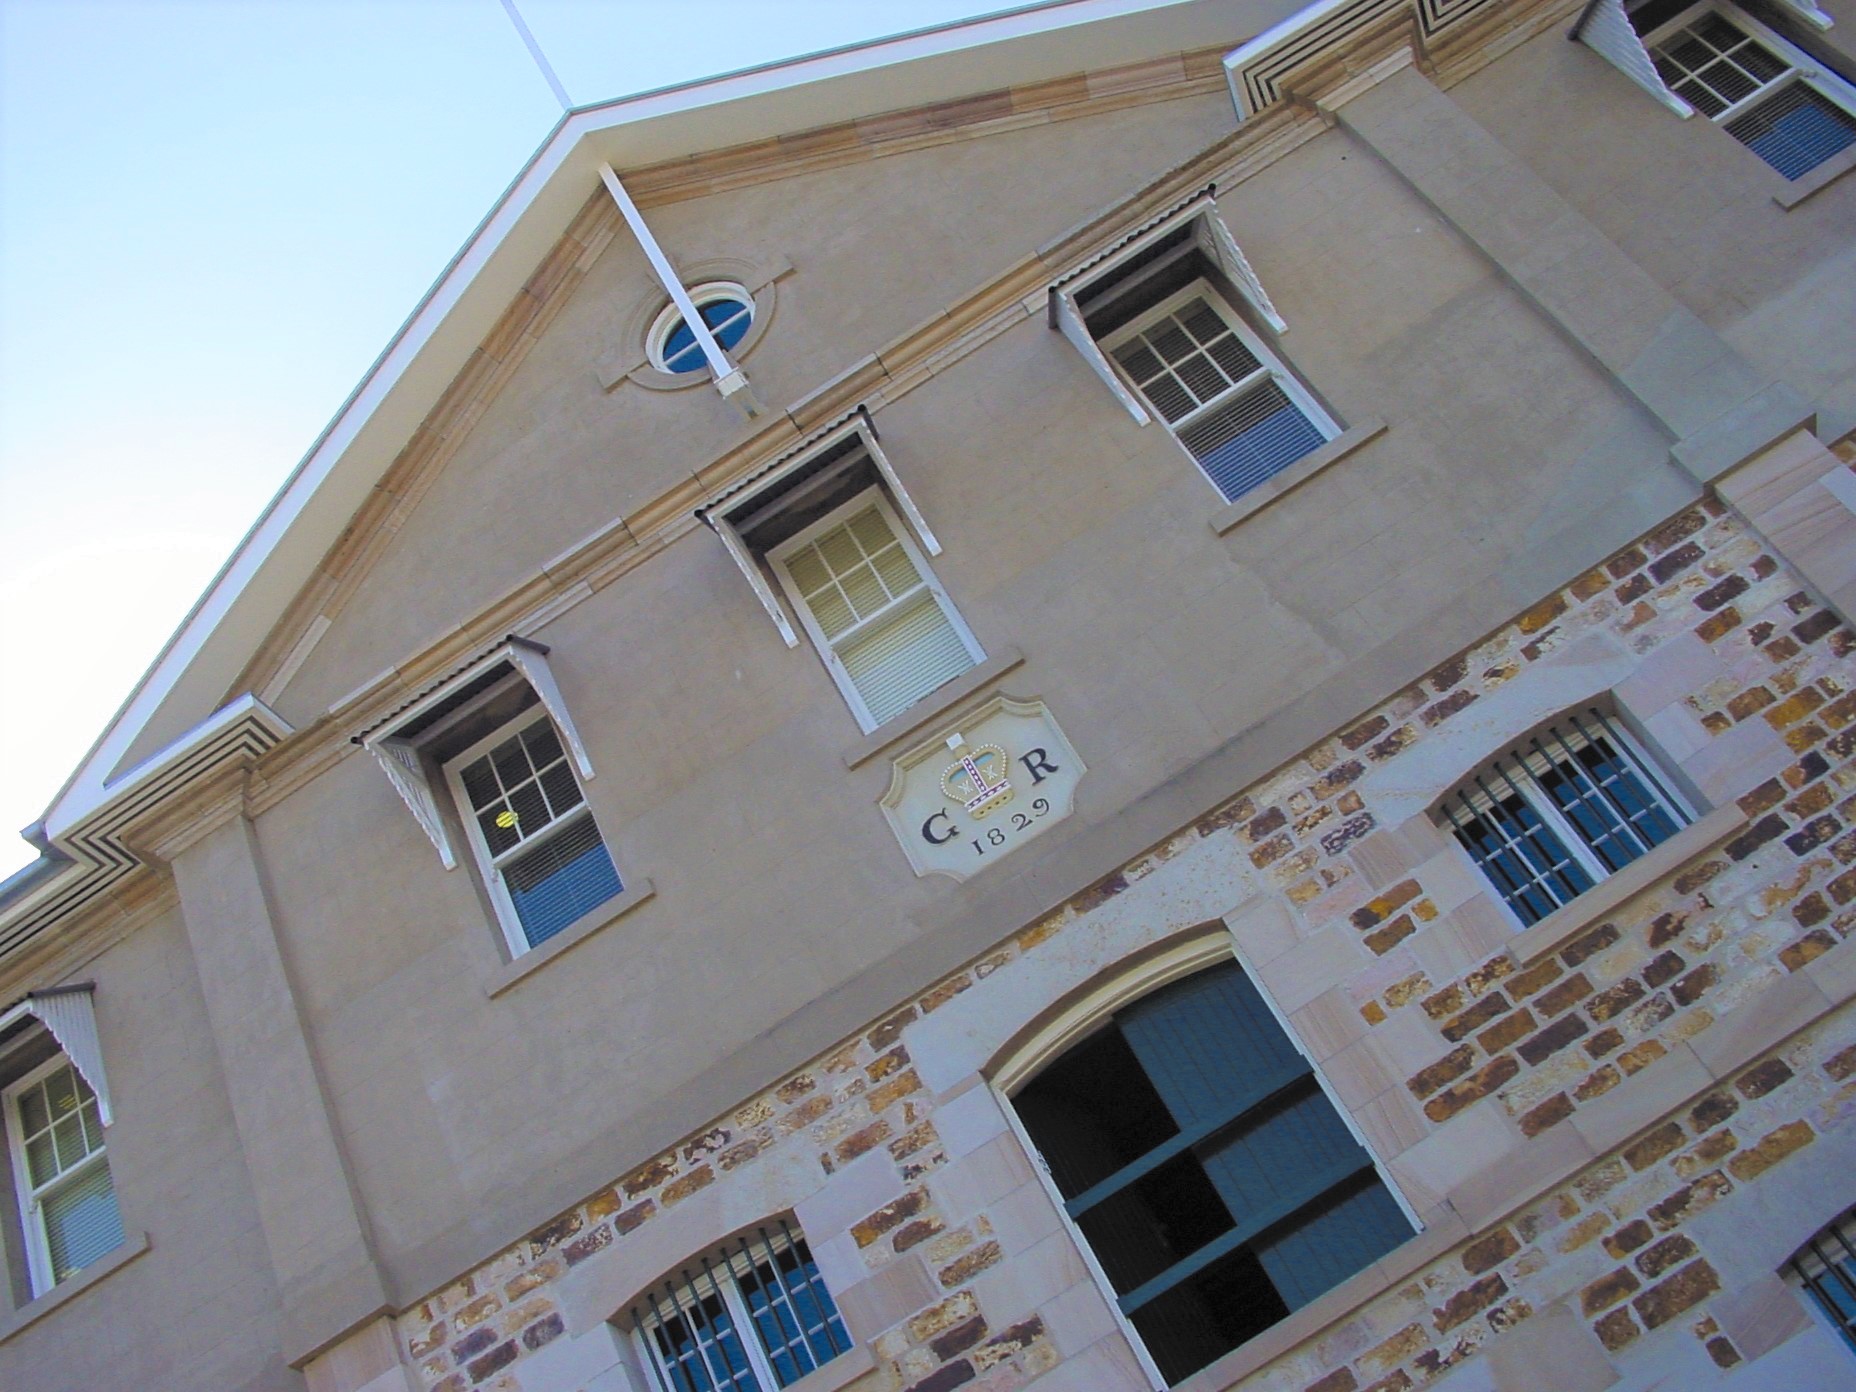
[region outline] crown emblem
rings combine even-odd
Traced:
[[[942,790],[949,800],[959,803],[970,817],[982,818],[1011,800],[1014,791],[1006,775],[1008,760],[1004,750],[995,745],[969,746],[963,734],[957,732],[947,738],[947,744],[959,761],[946,769],[941,780]]]

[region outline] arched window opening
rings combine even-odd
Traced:
[[[1242,968],[1229,961],[1155,991],[1119,1012],[1020,1088],[1011,1101],[1074,1221],[1162,1377],[1175,1384],[1300,1308],[1412,1236],[1410,1221]]]

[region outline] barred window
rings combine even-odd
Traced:
[[[1439,815],[1523,925],[1534,924],[1674,834],[1693,817],[1651,761],[1599,707],[1588,707],[1570,712],[1492,761],[1444,798]]]
[[[640,1298],[630,1311],[638,1344],[661,1392],[770,1392],[790,1385],[851,1348],[852,1343],[803,1236],[783,1221],[759,1228],[682,1267]]]
[[[1658,76],[1670,91],[1721,126],[1787,179],[1796,179],[1856,144],[1856,89],[1816,65],[1806,54],[1736,10],[1706,8],[1690,10],[1645,41]]]
[[[1856,1352],[1856,1208],[1826,1226],[1805,1243],[1786,1265],[1785,1273],[1801,1285],[1829,1323]]]

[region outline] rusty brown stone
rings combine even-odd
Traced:
[[[1599,925],[1576,940],[1561,951],[1559,955],[1561,961],[1569,968],[1577,967],[1592,956],[1617,942],[1620,935],[1616,925],[1608,922]]]
[[[937,1218],[931,1216],[912,1220],[897,1229],[892,1240],[893,1250],[900,1254],[938,1234],[944,1229],[944,1224]]]
[[[1643,980],[1652,989],[1660,987],[1681,974],[1687,969],[1687,962],[1675,951],[1665,951],[1643,967]]]
[[[1757,1064],[1740,1075],[1735,1081],[1735,1088],[1744,1097],[1750,1100],[1766,1095],[1786,1083],[1794,1076],[1791,1069],[1782,1058],[1774,1057]]]
[[[1623,1157],[1633,1170],[1644,1170],[1680,1147],[1687,1137],[1677,1122],[1666,1122],[1623,1150]]]
[[[1357,1392],[1358,1383],[1350,1368],[1344,1366],[1327,1374],[1304,1388],[1302,1392]]]
[[[1670,989],[1670,995],[1679,1006],[1689,1006],[1699,999],[1718,981],[1718,970],[1713,963],[1705,963],[1677,981]]]
[[[879,1052],[886,1051],[900,1039],[904,1028],[918,1018],[917,1010],[911,1005],[899,1011],[875,1027],[867,1037],[867,1042],[872,1050]]]
[[[1239,823],[1251,820],[1257,814],[1254,802],[1247,796],[1242,796],[1215,809],[1195,824],[1195,830],[1199,836],[1204,837]]]
[[[675,1158],[671,1155],[664,1155],[634,1170],[621,1180],[620,1186],[628,1197],[634,1198],[661,1185],[677,1173]]]
[[[1710,613],[1717,610],[1742,594],[1749,588],[1750,583],[1743,575],[1733,573],[1694,597],[1694,603],[1697,608]]]
[[[1376,761],[1381,761],[1394,757],[1415,742],[1419,736],[1417,729],[1413,725],[1406,724],[1394,730],[1368,750],[1368,757]]]
[[[1693,1241],[1680,1233],[1663,1238],[1637,1255],[1635,1259],[1636,1268],[1645,1276],[1653,1280],[1695,1255],[1697,1250]]]
[[[1508,980],[1508,991],[1514,999],[1521,1000],[1542,989],[1561,976],[1563,969],[1556,958],[1549,957],[1533,966],[1515,974]]]
[[[1389,726],[1389,720],[1383,715],[1376,715],[1340,735],[1341,743],[1350,751],[1355,751],[1379,737]]]
[[[867,1095],[867,1102],[873,1114],[885,1111],[894,1103],[911,1094],[920,1091],[922,1087],[919,1075],[911,1069],[876,1087],[871,1088]]]
[[[1451,985],[1419,1002],[1421,1008],[1432,1020],[1443,1020],[1460,1012],[1467,1004],[1467,995],[1459,985]]]
[[[1856,1075],[1856,1045],[1852,1045],[1831,1056],[1823,1065],[1824,1070],[1831,1078],[1841,1081]]]
[[[562,1254],[571,1268],[612,1244],[614,1236],[612,1228],[603,1224],[563,1247]]]
[[[1346,818],[1336,829],[1320,836],[1319,843],[1324,853],[1330,857],[1338,855],[1348,846],[1370,834],[1376,826],[1376,820],[1369,811]]]
[[[1442,1058],[1413,1075],[1408,1081],[1408,1087],[1414,1096],[1421,1099],[1465,1073],[1473,1064],[1475,1056],[1474,1049],[1468,1045],[1461,1045]]]
[[[1629,1268],[1621,1266],[1584,1287],[1581,1293],[1582,1312],[1589,1316],[1611,1307],[1640,1289],[1641,1282]]]
[[[1600,1023],[1631,1008],[1644,997],[1643,983],[1633,976],[1627,976],[1615,986],[1608,986],[1585,1003],[1585,1013]]]
[[[661,1202],[667,1207],[707,1187],[714,1179],[714,1171],[706,1164],[668,1185],[661,1191]]]
[[[1698,1134],[1717,1126],[1728,1119],[1738,1110],[1739,1104],[1735,1098],[1724,1091],[1716,1091],[1705,1096],[1692,1107],[1690,1113],[1690,1122]]]
[[[982,1271],[997,1263],[1003,1254],[998,1241],[988,1241],[972,1249],[942,1269],[937,1276],[943,1288],[952,1289],[961,1285]]]
[[[1538,996],[1532,1004],[1548,1017],[1558,1015],[1591,993],[1593,988],[1585,974],[1581,972],[1567,978]]]
[[[1451,1296],[1443,1305],[1432,1310],[1434,1327],[1442,1334],[1490,1306],[1507,1293],[1508,1287],[1499,1274],[1488,1274]]]
[[[538,1257],[580,1231],[584,1222],[583,1214],[577,1210],[573,1210],[529,1234],[527,1241],[531,1257]]]
[[[1666,1231],[1677,1227],[1692,1216],[1732,1191],[1732,1184],[1721,1171],[1712,1171],[1684,1185],[1647,1210],[1647,1216],[1658,1229]]]
[[[923,1211],[928,1201],[925,1190],[915,1189],[905,1193],[852,1226],[851,1233],[858,1247],[867,1247],[908,1219]]]
[[[1649,947],[1654,951],[1662,948],[1679,937],[1687,927],[1687,917],[1685,913],[1671,912],[1660,915],[1652,921],[1647,937]],[[1724,870],[1725,862],[1715,862]]]
[[[887,1120],[879,1119],[842,1139],[835,1148],[834,1155],[839,1164],[845,1163],[867,1152],[889,1139],[892,1130]],[[666,1201],[669,1202],[669,1190],[665,1190]]]
[[[971,1362],[964,1358],[944,1365],[926,1377],[910,1385],[906,1392],[947,1392],[974,1380],[976,1373]]]
[[[647,1199],[642,1202],[627,1209],[622,1210],[613,1217],[613,1226],[620,1235],[632,1232],[656,1212],[655,1200]]]
[[[1458,690],[1421,712],[1420,719],[1428,727],[1434,728],[1479,699],[1480,694],[1466,687]]]
[[[1350,922],[1357,928],[1363,931],[1378,924],[1419,895],[1421,888],[1416,880],[1406,879],[1352,912]]]
[[[1628,1308],[1622,1308],[1611,1312],[1596,1322],[1593,1327],[1602,1344],[1608,1351],[1616,1352],[1624,1348],[1641,1333]]]
[[[1727,1169],[1736,1178],[1744,1182],[1753,1178],[1816,1139],[1815,1133],[1807,1122],[1800,1120],[1782,1125],[1766,1135],[1757,1143],[1734,1157],[1728,1162]]]
[[[1837,944],[1837,939],[1824,929],[1817,929],[1782,949],[1779,955],[1781,963],[1790,971],[1797,971],[1806,964],[1829,951]]]
[[[1712,1133],[1689,1151],[1677,1157],[1672,1166],[1679,1178],[1690,1178],[1713,1167],[1738,1147],[1738,1139],[1731,1129],[1722,1129]]]
[[[1424,1112],[1431,1120],[1441,1123],[1466,1107],[1491,1094],[1519,1073],[1519,1065],[1511,1055],[1504,1054],[1463,1080],[1441,1091],[1425,1103]]]
[[[1681,1314],[1720,1289],[1719,1276],[1705,1260],[1696,1260],[1678,1270],[1665,1281],[1635,1297],[1631,1303],[1646,1328],[1654,1329]]]
[[[1587,1033],[1589,1028],[1584,1019],[1568,1013],[1517,1046],[1517,1051],[1528,1064],[1537,1065],[1545,1059]]]
[[[1652,579],[1660,585],[1701,559],[1704,553],[1699,545],[1692,541],[1666,553],[1651,563],[1648,569]]]
[[[1524,634],[1536,634],[1566,612],[1567,602],[1564,595],[1555,593],[1526,610],[1514,620],[1514,627]]]
[[[1465,1271],[1472,1275],[1480,1275],[1492,1269],[1519,1251],[1521,1244],[1511,1229],[1503,1227],[1473,1242],[1463,1250],[1461,1258]]]
[[[1744,621],[1740,611],[1734,606],[1730,605],[1713,614],[1697,626],[1694,631],[1703,641],[1712,643],[1731,632]]]
[[[1649,1223],[1642,1219],[1635,1219],[1621,1227],[1602,1241],[1602,1245],[1609,1254],[1619,1260],[1640,1248],[1652,1238],[1654,1232]]]
[[[929,1347],[937,1359],[944,1362],[972,1348],[986,1336],[987,1328],[984,1318],[977,1315],[948,1330],[931,1341]]]
[[[1618,1054],[1616,1061],[1621,1070],[1627,1075],[1632,1075],[1664,1055],[1668,1050],[1659,1040],[1647,1039]]]
[[[560,1314],[551,1313],[522,1330],[522,1342],[531,1351],[541,1348],[564,1332],[564,1323]]]
[[[1468,1009],[1445,1024],[1441,1031],[1445,1039],[1453,1043],[1459,1042],[1471,1034],[1510,1009],[1510,1004],[1504,995],[1498,991],[1485,996]]]
[[[1622,1076],[1618,1069],[1608,1064],[1595,1070],[1575,1087],[1573,1093],[1574,1099],[1579,1102],[1585,1102],[1602,1095],[1622,1081]]]
[[[1620,1031],[1615,1028],[1606,1028],[1592,1035],[1582,1047],[1588,1055],[1594,1059],[1602,1058],[1622,1045],[1623,1037]]]
[[[918,1003],[921,1012],[926,1015],[936,1010],[973,986],[973,979],[970,974],[963,973],[958,976],[939,985],[921,997]]]
[[[1389,923],[1367,934],[1363,941],[1367,948],[1381,957],[1414,931],[1416,926],[1411,915],[1401,914]]]
[[[1641,548],[1633,546],[1613,557],[1605,563],[1606,572],[1615,580],[1620,580],[1643,567],[1647,562],[1647,557]]]
[[[1553,1095],[1520,1117],[1519,1124],[1524,1134],[1529,1137],[1536,1136],[1570,1116],[1574,1109],[1572,1099],[1562,1091]]]
[[[1767,815],[1756,821],[1744,831],[1724,844],[1723,850],[1730,860],[1738,862],[1746,859],[1761,847],[1784,833],[1787,824],[1777,815]]]
[[[1504,1017],[1477,1037],[1477,1043],[1486,1053],[1493,1055],[1508,1047],[1516,1041],[1534,1032],[1537,1027],[1537,1021],[1530,1010],[1523,1008]]]

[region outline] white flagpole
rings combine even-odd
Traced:
[[[602,182],[643,249],[653,269],[701,349],[717,386],[725,399],[735,399],[740,393],[740,403],[750,416],[757,414],[759,409],[744,373],[732,363],[705,321],[611,165],[603,160],[598,168]],[[502,6],[564,112],[573,111],[571,99],[512,0],[501,0]]]

